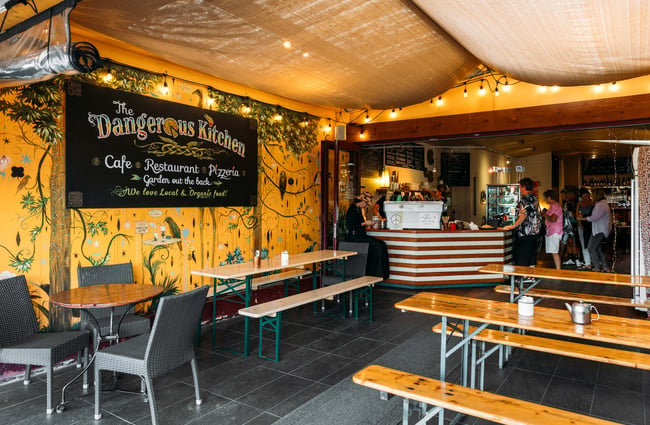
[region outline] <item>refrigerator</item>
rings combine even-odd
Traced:
[[[486,194],[486,220],[487,224],[496,227],[506,226],[514,223],[516,216],[516,207],[520,197],[519,184],[504,184],[500,185],[487,185]]]

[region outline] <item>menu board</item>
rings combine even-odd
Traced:
[[[423,171],[424,169],[424,147],[420,146],[402,146],[398,147],[385,149],[386,161],[386,165],[413,169]]]
[[[362,177],[375,177],[382,172],[383,166],[383,156],[384,152],[382,148],[361,148],[361,157],[360,161],[361,163],[360,172]]]
[[[254,120],[74,81],[68,79],[66,89],[66,206],[72,208],[176,207],[181,206],[253,206],[257,201],[257,122]]]
[[[449,186],[470,186],[470,178],[469,174],[470,164],[470,153],[457,153],[441,152],[441,179]]]
[[[605,175],[617,173],[624,174],[633,172],[632,162],[631,157],[621,157],[611,158],[584,158],[582,166],[582,174]]]

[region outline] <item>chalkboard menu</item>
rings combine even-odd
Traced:
[[[69,80],[66,87],[66,206],[71,208],[173,207],[180,206],[249,206],[257,204],[257,124],[255,120],[240,117]]]
[[[381,172],[383,168],[383,148],[361,148],[361,164],[360,171],[362,177],[377,177]]]
[[[418,146],[400,146],[402,147],[386,148],[385,152],[386,158],[386,165],[413,169],[423,171],[424,169],[424,147]]]
[[[620,174],[632,173],[633,170],[631,157],[619,157],[613,158],[584,158],[582,166],[583,174],[605,175],[617,173]]]
[[[449,186],[470,186],[470,178],[469,174],[470,164],[470,153],[457,153],[441,152],[441,179]]]

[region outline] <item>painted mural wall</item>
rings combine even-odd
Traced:
[[[251,260],[256,249],[271,257],[285,250],[296,253],[319,249],[320,182],[320,151],[317,140],[318,118],[196,84],[127,68],[114,66],[112,81],[104,80],[100,74],[78,77],[95,84],[154,97],[168,101],[256,119],[258,123],[258,202],[254,207],[201,207],[86,209],[65,208],[65,129],[64,92],[61,80],[0,92],[0,195],[4,201],[0,213],[0,271],[26,275],[36,299],[42,307],[41,325],[47,326],[49,306],[47,293],[77,286],[76,269],[80,266],[133,262],[135,282],[165,286],[165,293],[182,292],[210,282],[191,274],[191,270]],[[170,243],[159,243],[163,230],[175,239]]]

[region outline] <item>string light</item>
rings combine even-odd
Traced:
[[[609,87],[609,90],[612,91],[617,91],[618,89],[617,81],[616,83],[614,80],[614,83],[613,81]]]
[[[168,95],[169,93],[169,87],[167,83],[166,76],[165,74],[164,79],[164,81],[162,90],[162,94],[164,95]]]
[[[464,83],[464,88],[463,95],[465,98],[468,97],[467,87],[465,86],[468,84]]]
[[[481,95],[481,96],[485,94],[484,81],[482,78],[481,83],[479,89],[479,95]]]
[[[498,81],[497,83],[494,94],[496,95],[494,96],[499,96],[499,92]]]
[[[439,95],[436,103],[437,103],[438,106],[441,106],[443,103],[442,97],[443,96]]]
[[[511,86],[509,85],[507,77],[505,77],[505,83],[503,85],[503,91],[506,92],[510,92],[511,88]]]
[[[107,82],[111,82],[113,79],[112,71],[110,65],[111,64],[108,64],[107,71],[106,75],[103,77],[103,81],[109,83]]]
[[[393,108],[390,114],[391,119],[392,118],[394,118],[398,115],[397,114],[395,110],[395,108]]]
[[[369,111],[366,111],[365,120],[366,123],[369,123],[370,122],[370,118],[368,112]]]

